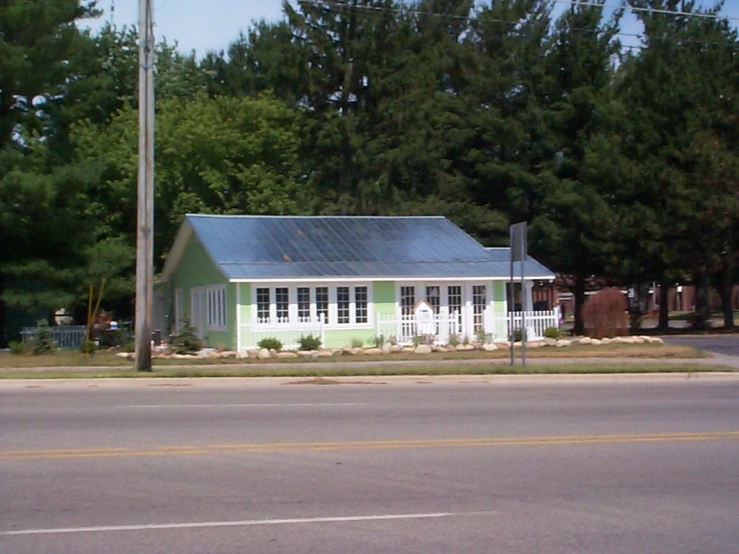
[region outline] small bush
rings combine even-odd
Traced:
[[[385,343],[385,340],[384,335],[379,335],[374,338],[374,346],[378,348],[382,347]]]
[[[468,346],[470,343],[470,341],[469,336],[465,335],[463,338],[463,344],[464,346]]]
[[[637,334],[641,331],[642,325],[642,316],[639,310],[632,310],[629,314],[629,325],[631,333]]]
[[[310,351],[317,350],[321,347],[321,341],[319,337],[314,337],[312,334],[307,336],[302,336],[299,340],[299,344],[300,350],[306,351]],[[282,346],[280,343],[280,347]]]
[[[124,344],[122,348],[124,352],[130,353],[134,353],[135,351],[135,340],[130,340]],[[173,341],[174,339],[176,337],[173,337]]]
[[[283,345],[281,341],[277,338],[269,337],[270,338],[265,338],[259,341],[258,345],[260,349],[274,350],[278,352],[282,349]]]
[[[18,341],[9,341],[9,347],[12,354],[16,355],[20,355],[26,353],[27,349],[26,345],[22,342]]]
[[[182,355],[187,354],[193,354],[199,352],[202,348],[202,341],[197,337],[196,330],[187,320],[184,320],[182,328],[179,334],[172,339],[172,346],[175,352]]]
[[[526,335],[523,329],[518,328],[514,330],[513,334],[514,342],[519,342],[523,341]]]
[[[33,342],[33,349],[32,347],[33,354],[37,355],[51,353],[57,350],[56,344],[52,337],[51,329],[46,320],[39,320]]]
[[[351,339],[351,344],[352,348],[362,348],[364,343],[362,339],[360,338],[355,338]]]
[[[98,346],[95,342],[90,340],[87,340],[82,342],[80,346],[80,350],[83,354],[90,355],[94,354],[98,350]]]
[[[560,338],[561,334],[561,332],[559,328],[555,327],[550,327],[546,328],[543,334],[545,338],[556,339]]]
[[[458,346],[460,343],[459,337],[456,335],[450,335],[449,339],[448,344],[452,346]]]
[[[475,336],[478,343],[485,343],[486,341],[486,334],[484,329],[480,329],[476,332]]]

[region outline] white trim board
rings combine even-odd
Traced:
[[[230,279],[229,282],[235,283],[270,284],[274,283],[278,284],[303,283],[359,283],[390,282],[463,282],[481,281],[485,282],[496,281],[510,282],[510,276],[500,277],[395,277],[376,276],[374,277],[312,277],[290,278]],[[555,275],[536,275],[534,276],[525,276],[525,281],[544,280],[554,281]],[[520,275],[514,275],[514,281],[520,282]]]

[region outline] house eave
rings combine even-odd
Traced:
[[[289,278],[233,278],[228,281],[232,283],[305,283],[326,282],[330,283],[339,282],[366,282],[379,281],[412,282],[427,281],[432,282],[487,281],[510,281],[510,277],[506,276],[461,277],[407,276],[400,277],[396,276],[380,276],[346,277],[337,276],[335,277],[311,277]],[[540,275],[525,276],[525,281],[544,280],[554,280],[555,276],[552,274],[542,274]],[[514,276],[514,280],[520,281],[520,276]]]

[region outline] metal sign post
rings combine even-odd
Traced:
[[[524,263],[527,257],[527,222],[522,222],[510,226],[510,282],[509,305],[509,339],[511,343],[511,365],[515,365],[514,338],[515,330],[514,326],[515,298],[514,262],[519,261],[520,265],[521,293],[522,302],[521,306],[522,310],[521,323],[522,347],[522,364],[526,366],[526,336],[524,300],[525,296],[525,270]]]

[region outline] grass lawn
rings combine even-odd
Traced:
[[[72,370],[33,372],[20,370],[0,373],[0,379],[53,379],[144,378],[261,377],[282,377],[313,378],[307,383],[322,384],[332,384],[322,378],[333,377],[412,375],[425,376],[448,375],[503,375],[526,374],[628,374],[651,373],[703,373],[719,371],[735,371],[731,368],[715,365],[653,363],[636,363],[533,365],[521,366],[520,362],[515,366],[504,364],[474,364],[462,362],[456,364],[418,365],[405,365],[387,364],[371,366],[347,364],[336,364],[331,367],[319,366],[276,365],[272,367],[256,366],[200,366],[176,368],[157,367],[151,372],[138,372],[132,369],[108,369],[88,371],[76,371]]]
[[[260,360],[242,359],[154,359],[154,367],[181,366],[210,366],[214,367],[277,364],[339,363],[343,365],[350,365],[355,362],[387,361],[434,361],[499,360],[508,359],[511,355],[506,349],[489,352],[475,350],[450,353],[434,353],[427,355],[419,355],[412,353],[399,353],[388,355],[347,355],[328,357]],[[638,345],[613,344],[600,346],[584,345],[577,345],[559,348],[549,347],[527,350],[527,358],[605,358],[695,359],[707,356],[702,351],[690,347],[671,345],[642,344]],[[60,351],[52,354],[40,355],[0,353],[0,369],[44,368],[107,367],[132,368],[133,364],[131,360],[117,358],[114,352],[98,352],[91,359],[75,351]],[[515,358],[520,359],[522,353],[517,349]]]

